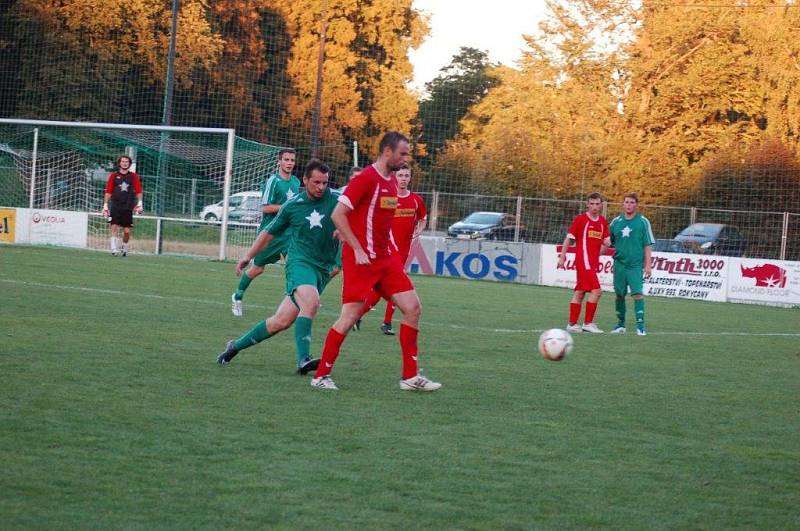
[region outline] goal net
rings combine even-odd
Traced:
[[[142,178],[144,214],[135,218],[132,250],[137,252],[186,254],[229,258],[239,256],[253,241],[257,225],[253,215],[260,209],[256,198],[266,177],[275,171],[279,148],[232,136],[232,159],[227,163],[229,129],[171,128],[166,131],[158,127],[110,125],[87,127],[82,124],[57,124],[0,120],[0,206],[88,212],[88,247],[107,249],[110,231],[107,220],[100,215],[107,180],[121,154],[133,158],[133,169]],[[228,186],[230,219],[223,219],[226,173],[230,175]]]

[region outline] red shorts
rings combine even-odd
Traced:
[[[369,265],[357,265],[351,250],[344,248],[342,255],[342,269],[343,277],[342,300],[343,304],[366,301],[373,290],[388,300],[397,293],[413,290],[414,286],[405,271],[400,257],[395,255],[385,258],[373,260]]]
[[[577,291],[583,291],[588,292],[596,289],[600,289],[600,283],[596,271],[580,269],[576,269],[577,275],[577,281],[574,290]]]

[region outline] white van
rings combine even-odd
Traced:
[[[219,201],[219,202],[205,206],[201,211],[199,215],[200,219],[211,222],[221,221],[223,209],[223,201]],[[261,198],[261,193],[256,191],[248,191],[232,194],[229,199],[229,211],[239,206],[247,199],[251,197]]]

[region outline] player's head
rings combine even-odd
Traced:
[[[117,164],[119,168],[123,170],[127,170],[131,167],[132,163],[132,159],[130,156],[126,155],[121,155],[117,160]]]
[[[307,195],[311,198],[318,199],[323,196],[328,185],[330,168],[321,161],[317,159],[312,159],[307,163],[303,177],[303,180]]]
[[[294,149],[290,148],[284,148],[279,151],[278,156],[278,162],[279,170],[285,175],[290,175],[295,165],[296,153]]]
[[[598,192],[592,192],[587,198],[587,209],[590,215],[594,216],[598,215],[602,208],[602,195]]]
[[[407,190],[411,179],[411,169],[407,164],[403,164],[395,173],[397,181],[397,186],[399,190],[403,191]]]
[[[623,209],[626,214],[631,214],[635,213],[638,207],[639,200],[638,195],[634,192],[630,192],[624,196],[623,205]]]
[[[363,168],[359,166],[353,166],[350,171],[349,178],[348,176],[348,181],[352,180],[352,179],[362,171],[363,171]]]
[[[406,136],[399,132],[395,131],[385,133],[379,144],[379,149],[380,157],[386,162],[387,168],[391,171],[395,171],[405,164],[410,152],[410,141]]]

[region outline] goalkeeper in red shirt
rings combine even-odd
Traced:
[[[133,214],[141,214],[143,210],[143,193],[140,176],[131,170],[132,162],[131,156],[123,155],[117,160],[118,170],[109,175],[104,197],[104,203],[102,213],[108,220],[111,226],[111,236],[110,243],[112,256],[116,256],[120,252],[123,257],[127,255],[131,229],[133,225]],[[117,236],[120,226],[123,230],[123,235],[121,248],[118,247]]]

